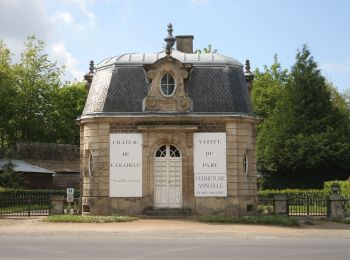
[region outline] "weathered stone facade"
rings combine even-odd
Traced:
[[[192,119],[181,117],[166,117],[158,118],[155,124],[153,118],[132,117],[127,119],[113,118],[101,118],[85,119],[81,121],[81,164],[82,172],[81,176],[82,204],[90,206],[91,214],[101,215],[120,214],[142,214],[145,209],[154,207],[154,155],[157,148],[163,144],[173,144],[179,148],[182,154],[182,174],[183,208],[187,208],[198,214],[243,215],[255,214],[257,206],[256,171],[255,128],[256,119],[249,117],[229,117],[215,118],[207,117]],[[226,133],[227,137],[227,197],[223,198],[195,198],[194,193],[193,150],[193,132],[221,132],[223,129]],[[143,198],[109,198],[109,192],[109,133],[131,133],[142,133],[143,141]],[[95,158],[94,175],[88,176],[88,150],[92,152]],[[242,161],[246,152],[248,156],[248,173],[244,174]]]
[[[96,72],[91,84],[89,95],[83,114],[80,119],[81,192],[82,202],[82,212],[97,215],[124,214],[141,215],[148,209],[157,207],[156,189],[158,180],[156,176],[157,161],[156,154],[159,148],[172,146],[179,150],[177,161],[181,177],[178,185],[181,189],[180,199],[174,204],[176,208],[190,209],[194,214],[205,215],[211,214],[220,215],[251,215],[257,213],[257,194],[255,126],[257,121],[251,112],[248,90],[240,63],[230,58],[216,54],[188,54],[173,50],[171,54],[160,53],[155,56],[150,54],[122,56],[104,61],[97,66]],[[122,197],[111,197],[111,189],[111,135],[118,133],[140,134],[142,138],[142,196]],[[226,157],[225,185],[227,185],[227,193],[223,196],[195,196],[195,164],[194,137],[195,133],[226,133],[226,151],[221,155]],[[169,174],[170,169],[166,168],[161,174]],[[170,80],[164,81],[164,75],[170,75]]]

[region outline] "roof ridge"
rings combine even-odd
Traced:
[[[237,60],[231,57],[218,53],[186,53],[173,49],[171,56],[181,62],[188,62],[196,64],[204,64],[208,65],[212,63],[216,65],[220,64],[225,65],[230,65],[239,69],[243,68],[243,64]],[[126,53],[102,60],[96,67],[98,68],[116,64],[151,64],[166,56],[165,51],[161,51],[159,52],[152,52],[136,53],[134,52]]]

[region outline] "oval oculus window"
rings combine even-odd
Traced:
[[[161,80],[161,90],[163,95],[166,96],[170,96],[174,93],[175,87],[175,82],[173,76],[169,74],[164,74]]]

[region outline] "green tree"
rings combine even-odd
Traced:
[[[1,99],[0,106],[0,148],[7,148],[11,142],[16,132],[14,118],[16,114],[17,99],[17,92],[14,84],[13,75],[13,68],[11,64],[11,54],[9,49],[8,49],[3,41],[0,41],[0,101]]]
[[[201,52],[206,53],[217,53],[217,49],[212,49],[212,45],[210,44],[207,45],[209,46],[202,49],[204,50],[197,49],[196,48],[195,53],[203,53]]]
[[[62,68],[59,68],[55,62],[50,61],[47,54],[42,54],[45,46],[44,42],[36,39],[35,36],[29,36],[25,45],[25,49],[21,55],[21,61],[15,65],[14,77],[18,94],[18,99],[17,103],[18,109],[15,120],[17,124],[17,140],[28,141],[53,142],[51,134],[55,124],[50,114],[53,108],[53,101],[54,95],[61,84],[60,77],[62,74]]]
[[[263,119],[268,117],[272,113],[276,106],[276,105],[280,98],[282,89],[286,85],[288,78],[289,73],[287,69],[282,69],[281,65],[278,61],[277,55],[274,56],[274,62],[270,68],[264,65],[264,72],[260,72],[257,68],[254,73],[255,75],[254,84],[252,92],[252,97],[253,109],[255,114]]]
[[[313,59],[308,48],[304,46],[302,50],[297,52],[296,61],[292,68],[288,82],[283,90],[274,110],[261,126],[257,139],[258,147],[258,170],[264,177],[264,186],[274,188],[297,187],[322,187],[323,182],[327,180],[348,178],[350,171],[350,143],[349,120],[331,100],[331,95],[324,78],[321,74],[317,64]]]
[[[75,123],[75,119],[81,114],[86,100],[87,94],[83,83],[75,82],[62,84],[61,79],[63,72],[63,68],[57,66],[56,62],[50,61],[47,54],[44,53],[45,43],[35,38],[35,36],[30,36],[25,43],[25,47],[21,55],[20,61],[16,64],[12,64],[10,51],[2,41],[0,41],[0,148],[10,149],[13,144],[19,141],[70,143],[75,144],[79,143],[79,130]]]
[[[23,188],[24,182],[23,178],[16,172],[14,170],[15,165],[10,161],[8,161],[10,162],[4,165],[0,168],[0,187],[13,188]]]
[[[55,124],[56,142],[61,143],[79,144],[80,134],[79,128],[76,123],[77,117],[81,115],[84,107],[88,92],[87,94],[84,82],[74,82],[65,85],[57,90],[54,112]]]
[[[344,100],[346,109],[348,112],[349,118],[350,116],[350,89],[348,89],[342,94],[343,100]]]
[[[343,113],[350,118],[350,108],[349,97],[347,97],[347,92],[341,93],[338,90],[331,82],[326,82],[326,84],[327,88],[330,93],[330,97],[333,104],[333,105],[337,107],[339,111]]]

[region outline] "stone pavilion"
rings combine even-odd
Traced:
[[[83,113],[79,119],[80,126],[81,180],[81,202],[83,214],[101,215],[122,214],[142,215],[153,210],[183,210],[199,215],[252,215],[257,213],[256,143],[255,139],[257,118],[252,114],[250,94],[254,77],[247,61],[245,70],[240,62],[232,58],[216,53],[193,53],[193,35],[172,36],[172,24],[169,24],[165,50],[158,53],[130,53],[106,59],[96,65],[90,62],[90,71],[85,77],[88,83],[89,92]]]

